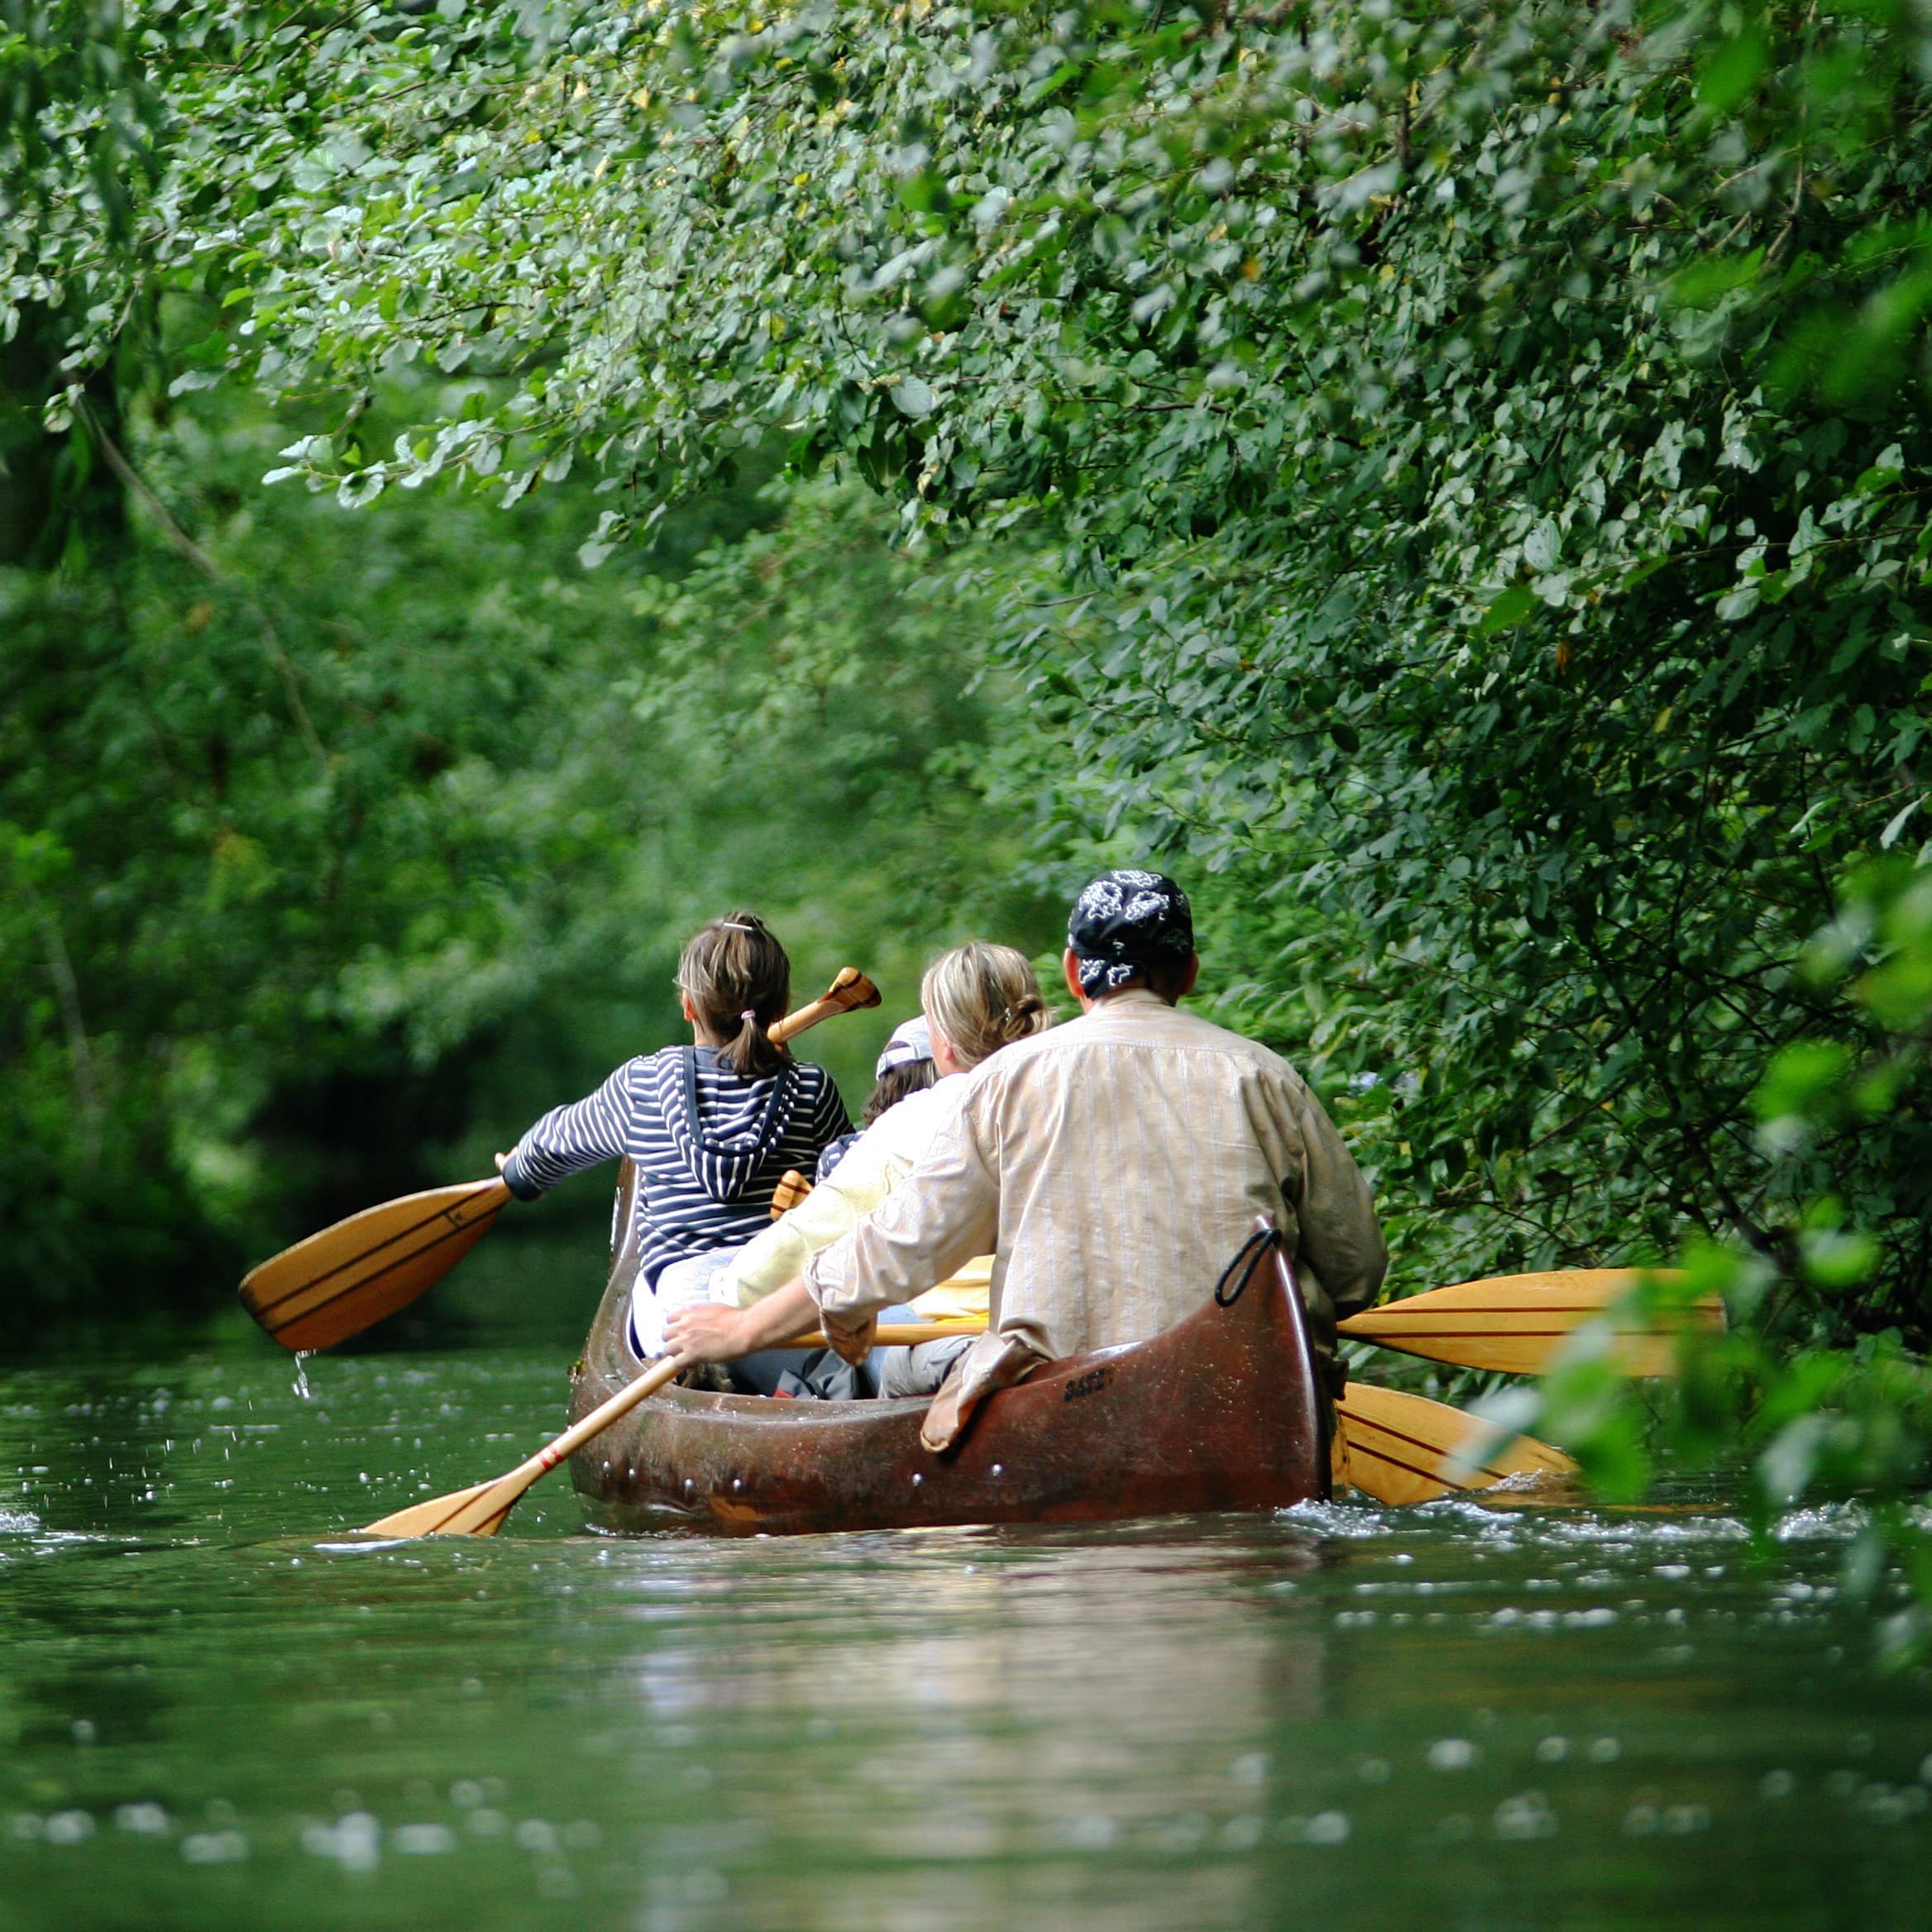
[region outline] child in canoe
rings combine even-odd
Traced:
[[[694,1041],[629,1060],[586,1098],[545,1114],[499,1163],[515,1196],[531,1200],[571,1173],[629,1155],[638,1169],[634,1212],[639,1265],[633,1304],[634,1342],[641,1356],[659,1352],[663,1310],[706,1298],[710,1278],[734,1251],[770,1225],[770,1207],[778,1180],[791,1167],[811,1171],[821,1150],[851,1127],[835,1084],[823,1067],[797,1062],[768,1032],[790,1007],[790,965],[783,947],[756,915],[739,910],[705,925],[683,949],[676,979]]]
[[[921,983],[922,1021],[910,1022],[893,1039],[916,1050],[921,1024],[938,1080],[882,1112],[805,1199],[757,1236],[711,1278],[707,1306],[688,1306],[669,1317],[667,1344],[688,1364],[734,1361],[816,1326],[817,1311],[798,1276],[808,1256],[840,1238],[902,1184],[959,1100],[964,1074],[1006,1045],[1044,1029],[1047,1016],[1037,980],[1024,956],[1011,947],[975,941],[944,953],[928,970]],[[879,1351],[876,1364],[882,1396],[932,1393],[968,1337]],[[982,1261],[921,1298],[911,1313],[919,1319],[986,1314],[988,1267]],[[891,1045],[880,1064],[881,1079],[892,1069]]]
[[[858,1128],[830,1144],[820,1155],[814,1179],[822,1182],[880,1117],[912,1095],[931,1088],[940,1078],[931,1056],[930,1035],[923,1016],[896,1027],[875,1064],[875,1085],[862,1111]]]

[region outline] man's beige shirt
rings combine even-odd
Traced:
[[[954,1117],[938,1132],[905,1183],[850,1233],[812,1257],[803,1271],[811,1294],[829,1314],[857,1313],[909,1300],[991,1247],[992,1326],[1054,1357],[1151,1337],[1204,1303],[1260,1213],[1283,1228],[1319,1335],[1371,1301],[1386,1269],[1386,1251],[1365,1183],[1326,1113],[1291,1066],[1270,1050],[1134,988],[1102,1001],[1075,1021],[1003,1049],[969,1075]]]

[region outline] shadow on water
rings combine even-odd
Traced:
[[[1835,1594],[1848,1516],[1795,1516],[1764,1564],[1749,1561],[1742,1528],[1709,1498],[1663,1513],[1439,1505],[1402,1513],[1326,1505],[1266,1518],[720,1542],[591,1537],[556,1478],[532,1492],[501,1540],[371,1546],[342,1533],[409,1499],[506,1469],[558,1426],[574,1337],[314,1361],[302,1396],[290,1361],[243,1334],[170,1355],[35,1363],[0,1376],[0,1932],[122,1927],[597,1928],[1055,1926],[1898,1927],[1922,1922],[1932,1686],[1870,1670],[1867,1622]]]

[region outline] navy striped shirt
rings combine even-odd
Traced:
[[[821,1149],[851,1128],[844,1103],[830,1076],[815,1064],[789,1063],[775,1076],[748,1079],[723,1063],[715,1048],[670,1047],[621,1065],[592,1095],[545,1115],[519,1141],[503,1169],[505,1180],[519,1198],[532,1199],[573,1172],[628,1155],[639,1176],[634,1210],[642,1275],[653,1288],[661,1270],[675,1261],[744,1243],[769,1224],[770,1206],[778,1180],[789,1168],[811,1174]]]

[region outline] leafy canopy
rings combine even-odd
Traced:
[[[1111,837],[1213,875],[1231,1011],[1264,1016],[1341,1087],[1413,1267],[1439,1271],[1667,1247],[1685,1225],[1731,1232],[1791,1267],[1819,1173],[1767,1156],[1748,1102],[1766,1061],[1800,1039],[1870,1049],[1872,1020],[1795,970],[1854,855],[1919,838],[1926,666],[1926,40],[1913,12],[1683,0],[1241,7],[1136,0],[1005,6],[352,7],[333,13],[188,0],[134,17],[163,162],[121,246],[91,222],[79,121],[47,120],[41,175],[65,181],[65,224],[7,218],[10,299],[59,310],[73,387],[113,356],[142,289],[169,288],[206,318],[173,386],[247,379],[277,396],[333,395],[335,420],[290,445],[275,472],[354,502],[455,476],[514,500],[588,467],[602,500],[581,556],[595,564],[752,446],[779,437],[797,466],[849,462],[889,495],[907,539],[1021,534],[1045,548],[1010,570],[1001,648],[1055,743],[1030,781],[1059,825],[1045,859]],[[1927,1325],[1925,1130],[1903,1108],[1815,1145],[1883,1251],[1863,1295],[1810,1294],[1792,1320]],[[366,410],[384,374],[420,367],[466,379],[460,404],[376,438]]]

